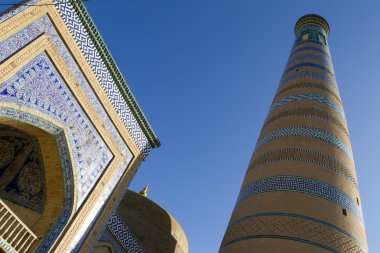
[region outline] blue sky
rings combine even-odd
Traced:
[[[149,197],[170,212],[181,224],[187,234],[191,253],[217,252],[234,205],[255,143],[286,63],[294,39],[293,27],[299,17],[308,13],[316,13],[326,17],[332,29],[329,42],[338,83],[346,113],[357,167],[368,240],[371,252],[380,252],[380,246],[377,241],[380,222],[377,212],[380,208],[377,184],[380,172],[377,160],[380,154],[380,134],[379,130],[380,118],[380,33],[376,32],[380,23],[380,4],[375,2],[341,1],[303,1],[199,0],[124,0],[101,1],[91,0],[86,5],[134,94],[162,143],[160,148],[152,151],[147,161],[143,163],[130,188],[138,191],[148,182],[150,187]]]
[[[380,112],[380,64],[379,1],[316,1],[294,0],[285,1],[217,0],[112,0],[104,1],[90,0],[85,4],[141,107],[162,143],[160,148],[152,151],[147,161],[143,163],[131,185],[131,189],[139,190],[149,182],[149,197],[170,212],[182,225],[187,235],[191,253],[217,252],[229,219],[255,143],[286,63],[294,39],[293,28],[299,16],[310,13],[319,14],[326,18],[331,28],[329,44],[350,131],[360,188],[369,247],[371,252],[380,252],[380,245],[377,241],[380,220],[377,212],[380,208],[378,184],[380,173],[378,158],[380,154]]]

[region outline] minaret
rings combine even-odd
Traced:
[[[300,18],[295,25],[296,38],[280,83],[257,142],[234,209],[220,248],[220,253],[280,253],[362,252],[368,251],[358,186],[353,157],[345,116],[336,81],[327,41],[330,30],[327,21],[319,15],[307,15]]]

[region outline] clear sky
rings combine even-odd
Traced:
[[[299,16],[310,13],[319,14],[326,18],[331,28],[329,44],[350,131],[359,182],[369,247],[371,252],[380,252],[379,234],[380,218],[379,190],[380,124],[380,2],[376,1],[278,0],[255,1],[245,0],[89,0],[86,6],[141,107],[162,143],[160,148],[152,151],[147,160],[143,163],[131,185],[131,189],[139,190],[149,182],[149,197],[170,212],[181,224],[187,235],[191,253],[208,253],[217,252],[233,208],[255,143],[284,68],[294,40],[293,27]]]
[[[152,151],[150,157],[143,163],[130,187],[138,191],[148,182],[150,187],[149,197],[167,210],[180,222],[188,237],[190,253],[206,253],[217,252],[237,197],[253,148],[286,63],[294,39],[293,28],[299,16],[310,13],[316,13],[325,17],[332,27],[329,44],[349,127],[358,174],[369,246],[372,252],[380,252],[378,231],[380,226],[379,210],[380,146],[380,35],[380,1],[358,1],[304,1],[200,0],[113,0],[103,1],[91,0],[86,5],[142,109],[162,143],[160,148]]]

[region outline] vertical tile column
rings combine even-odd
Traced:
[[[259,137],[231,218],[219,251],[223,253],[290,252],[368,252],[353,156],[343,108],[336,81],[327,41],[330,30],[327,20],[317,15],[306,15],[299,19],[295,27],[296,40],[290,54],[288,62]]]

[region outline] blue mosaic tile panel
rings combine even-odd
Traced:
[[[237,201],[239,202],[258,194],[269,192],[284,191],[298,192],[311,195],[325,199],[334,203],[349,211],[363,224],[363,219],[361,209],[357,205],[356,201],[352,199],[349,195],[333,186],[320,181],[308,178],[292,176],[275,176],[273,177],[269,177],[258,180],[252,182],[243,189],[242,189]]]
[[[267,143],[281,138],[292,137],[302,137],[311,138],[325,142],[341,150],[353,161],[353,156],[349,147],[346,146],[339,138],[332,134],[324,130],[313,127],[303,126],[290,126],[278,129],[271,132],[260,138],[257,142],[255,149],[255,151]]]
[[[42,34],[47,34],[51,39],[62,56],[67,66],[71,71],[80,86],[86,94],[93,105],[93,107],[104,123],[105,126],[118,146],[126,157],[129,156],[130,152],[123,140],[119,135],[116,129],[110,120],[105,109],[102,107],[95,94],[68,51],[67,50],[64,45],[47,16],[43,16],[34,23],[19,32],[12,37],[0,43],[0,61],[6,58],[14,52],[18,50],[37,37]],[[123,159],[125,160],[121,166],[125,166],[128,162],[128,159]]]
[[[116,129],[109,118],[106,111],[98,100],[90,85],[82,73],[80,69],[76,64],[75,60],[71,57],[70,52],[66,49],[64,44],[51,23],[47,16],[43,16],[32,24],[6,40],[0,43],[0,61],[1,61],[10,56],[13,52],[18,50],[42,34],[48,35],[56,47],[66,64],[66,65],[74,76],[79,85],[86,94],[86,95],[93,105],[93,108],[103,121],[106,128],[110,133],[123,153],[124,154],[130,153],[129,150],[123,140],[119,135]]]
[[[108,230],[118,241],[124,248],[128,253],[144,253],[145,251],[143,247],[133,234],[125,223],[123,219],[116,213],[118,212],[114,212],[110,217],[108,221],[107,222],[106,227]]]
[[[17,6],[15,6],[6,11],[2,13],[1,12],[0,19],[0,23],[5,21],[6,20],[19,13],[29,7],[27,6],[30,5],[34,4],[40,0],[30,0],[25,2],[25,5]]]
[[[228,228],[222,244],[225,247],[231,244],[244,240],[249,240],[261,238],[274,238],[286,240],[290,240],[315,246],[331,252],[337,253],[350,251],[351,252],[362,253],[366,252],[365,248],[361,245],[360,241],[352,235],[344,230],[334,225],[319,219],[303,215],[288,213],[259,213],[250,215],[239,219],[233,222]]]
[[[300,102],[305,101],[309,101],[318,103],[323,104],[328,106],[334,110],[345,120],[345,116],[344,113],[337,105],[327,98],[321,95],[317,94],[312,94],[298,93],[300,94],[295,94],[282,99],[279,101],[273,104],[270,108],[270,112],[280,107],[289,103]]]
[[[5,82],[0,84],[0,101],[12,103],[24,106],[47,115],[59,122],[63,125],[68,126],[67,131],[75,159],[76,176],[82,181],[78,186],[78,204],[80,205],[99,177],[104,168],[106,168],[113,157],[113,155],[104,142],[81,107],[63,81],[45,53],[43,53],[34,59],[28,65],[24,67],[14,76]]]
[[[54,27],[47,16],[42,16],[42,17],[13,36],[4,41],[0,42],[0,61],[2,61],[27,44],[35,39],[42,34],[48,35],[51,40],[60,54],[81,88],[82,88],[86,95],[93,105],[96,112],[104,122],[105,127],[110,133],[117,144],[121,147],[124,154],[130,153],[128,149],[109,118],[106,111],[98,100],[90,85],[78,66],[65,46],[65,45],[55,30]]]
[[[102,120],[104,125],[109,132],[123,154],[123,158],[113,177],[108,183],[104,192],[88,216],[84,226],[78,230],[77,237],[73,241],[73,247],[84,238],[84,234],[93,223],[93,221],[105,202],[106,202],[114,187],[117,184],[132,158],[132,155],[128,147],[120,136],[113,124],[110,120],[105,109],[102,106],[94,92],[69,52],[47,16],[46,14],[30,25],[24,28],[13,36],[5,40],[0,42],[0,57],[2,61],[42,34],[48,35],[73,75],[77,82],[93,105],[93,108]],[[50,248],[46,245],[51,245],[54,241],[56,237],[66,224],[65,217],[60,217],[53,232],[46,236],[45,240],[45,246],[38,252],[45,252]],[[23,10],[23,7],[18,7],[12,11],[12,14],[0,16],[0,22]],[[142,151],[144,156],[148,155],[149,147]],[[41,122],[33,121],[32,125],[41,124]],[[69,204],[63,208],[73,208]],[[27,3],[32,3],[37,2],[34,0]],[[66,216],[69,218],[71,211]],[[81,206],[77,204],[77,209]],[[16,114],[12,116],[17,118]],[[70,251],[74,249],[66,249]],[[140,137],[145,139],[145,136]]]
[[[300,67],[312,67],[317,68],[326,72],[332,76],[335,77],[334,73],[332,73],[329,69],[322,65],[310,62],[303,62],[290,67],[284,72],[284,75],[291,71]]]
[[[248,173],[267,164],[279,162],[284,161],[295,161],[313,164],[324,168],[337,174],[342,177],[357,188],[358,186],[356,180],[349,169],[342,163],[338,160],[326,154],[313,150],[306,149],[300,148],[281,148],[265,153],[254,160],[251,165],[248,169],[246,173]]]
[[[73,8],[72,4],[68,1],[63,3],[59,0],[53,0],[54,2],[61,3],[56,5],[57,9],[66,25],[67,26],[82,52],[91,66],[93,71],[98,79],[103,88],[118,114],[134,140],[142,152],[144,158],[148,155],[151,145],[144,134],[123,97],[120,94],[120,92],[115,82],[107,69],[106,65],[100,56],[79,17]]]
[[[115,185],[119,182],[123,175],[126,167],[128,167],[129,165],[125,167],[119,167],[114,174],[113,178],[109,182],[106,186],[98,200],[96,204],[90,211],[84,222],[85,225],[80,228],[76,233],[76,237],[73,240],[73,242],[67,252],[77,252],[79,247],[87,236],[90,231],[90,228],[93,226],[97,219],[98,215],[107,201],[109,197],[114,190],[115,189]],[[132,154],[126,157],[131,161],[132,159]],[[129,186],[128,184],[125,189],[125,192]],[[116,202],[115,211],[118,204]],[[131,181],[134,180],[132,176]],[[126,193],[124,192],[121,196],[122,196]],[[134,172],[137,173],[136,169]],[[119,201],[122,199],[120,197]]]
[[[319,55],[315,54],[301,54],[303,55],[296,56],[294,57],[290,56],[288,62],[287,61],[287,66],[294,63],[294,62],[301,61],[314,60],[320,62],[325,65],[330,69],[333,70],[333,66],[331,60]]]
[[[2,60],[6,58],[14,52],[18,50],[42,34],[48,35],[61,55],[67,66],[75,77],[77,82],[93,105],[93,108],[100,117],[104,125],[118,146],[123,155],[123,158],[112,179],[107,186],[101,197],[98,201],[95,208],[93,208],[88,216],[84,226],[81,228],[81,232],[85,233],[87,228],[92,224],[94,219],[112,191],[114,186],[117,184],[132,158],[132,155],[128,147],[120,136],[118,132],[109,118],[106,111],[101,105],[91,87],[84,76],[59,36],[47,16],[42,16],[42,17],[29,26],[25,28],[11,37],[4,41],[0,42],[0,56]],[[78,231],[78,236],[73,242],[73,247],[75,246],[75,242],[79,242],[84,238],[84,234],[82,234]],[[78,179],[80,185],[82,179]],[[54,238],[49,241],[53,242]],[[81,206],[77,205],[77,209]],[[37,124],[35,121],[33,124]]]
[[[289,82],[297,79],[304,78],[315,79],[323,81],[327,83],[333,87],[333,88],[337,89],[337,85],[335,80],[319,73],[310,71],[299,71],[299,72],[292,74],[288,75],[282,79],[280,83],[280,87]]]

